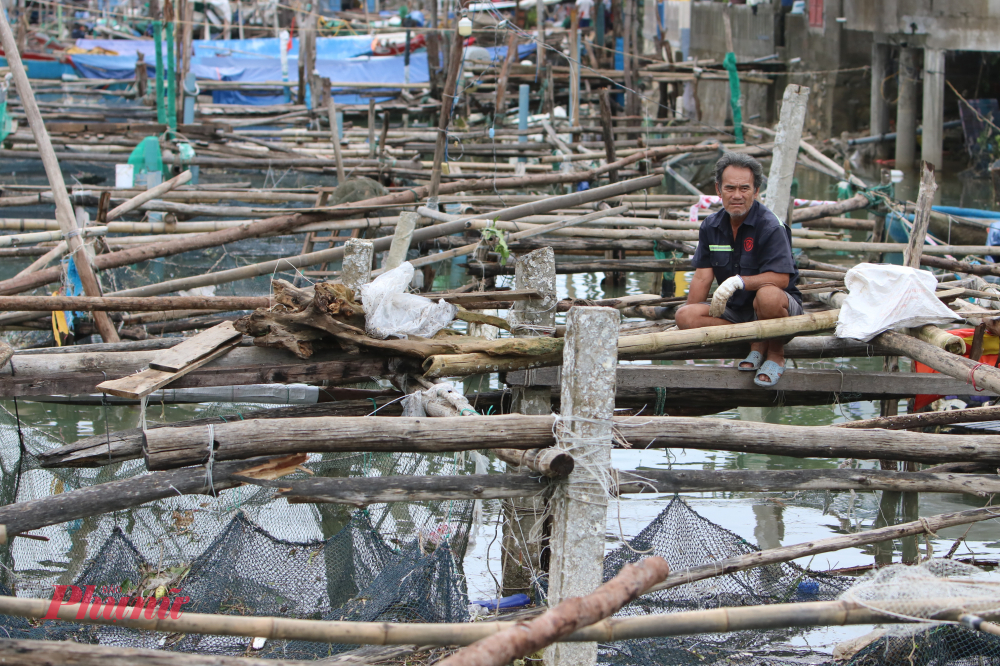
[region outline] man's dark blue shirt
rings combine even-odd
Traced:
[[[712,268],[719,285],[733,275],[752,276],[767,272],[790,274],[789,283],[785,290],[789,297],[801,303],[801,294],[795,285],[799,277],[792,253],[790,229],[779,221],[773,213],[756,200],[737,232],[737,238],[733,238],[730,214],[724,209],[709,216],[702,222],[699,233],[699,243],[692,262],[694,268]],[[752,309],[756,291],[739,290],[728,300],[728,307],[738,310]]]

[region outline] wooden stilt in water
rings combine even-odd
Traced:
[[[448,62],[448,72],[443,92],[438,129],[438,134],[436,138],[433,167],[428,196],[435,204],[439,193],[441,178],[441,170],[447,144],[447,136],[451,113],[454,105],[458,73],[461,65],[463,49],[461,36],[456,32],[453,37],[453,44]]]
[[[567,314],[567,335],[564,349],[560,420],[556,427],[556,447],[571,452],[576,463],[574,470],[565,480],[556,483],[552,501],[553,525],[548,604],[552,606],[572,597],[590,594],[600,585],[603,573],[604,537],[609,488],[611,482],[610,461],[615,390],[616,344],[619,321],[619,311],[609,308],[574,307]],[[597,643],[557,644],[546,649],[544,662],[548,666],[592,666],[597,660]]]
[[[502,555],[502,596],[522,593],[531,594],[533,579],[544,574],[541,552],[545,542],[544,527],[540,524],[548,498],[539,496],[513,499],[504,503],[505,516]],[[513,334],[532,337],[545,334],[545,329],[554,329],[557,297],[554,252],[549,248],[545,248],[520,257],[516,265],[515,290],[527,285],[540,291],[544,297],[518,302],[510,311],[508,318]],[[528,415],[547,415],[551,413],[551,388],[526,386],[513,389],[512,411]],[[528,471],[508,462],[507,472]]]

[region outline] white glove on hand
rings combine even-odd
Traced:
[[[713,296],[710,307],[709,313],[711,317],[721,318],[725,310],[728,301],[737,290],[745,289],[745,284],[740,276],[732,276],[726,280],[718,287]]]

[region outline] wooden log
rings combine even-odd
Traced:
[[[319,352],[306,363],[292,360],[280,351],[257,348],[237,348],[225,356],[190,372],[172,383],[172,388],[176,388],[326,381],[334,385],[361,381],[388,373],[388,358],[329,352]],[[136,352],[123,355],[114,353],[85,355],[93,365],[88,368],[86,361],[55,365],[46,355],[15,357],[16,372],[12,375],[8,366],[0,369],[0,397],[10,397],[90,394],[96,385],[106,380],[141,371],[152,357],[152,353]],[[33,371],[21,374],[25,366]]]
[[[873,229],[876,223],[871,220],[849,218],[841,217],[831,217],[813,220],[809,220],[802,223],[803,228],[810,229],[832,229],[855,230],[864,230],[869,231]]]
[[[57,220],[64,235],[86,295],[96,297],[101,296],[101,289],[94,270],[91,257],[85,249],[68,195],[60,166],[51,142],[20,56],[15,38],[5,15],[0,18],[0,37],[19,96],[37,145],[37,154],[42,161],[55,199]],[[119,342],[117,331],[105,313],[96,313],[93,319],[104,340],[111,342]]]
[[[109,297],[69,296],[0,296],[0,311],[99,311],[132,312],[158,312],[172,310],[212,310],[225,311],[248,310],[272,307],[273,301],[268,297],[207,296],[203,297]]]
[[[932,412],[924,412],[888,417],[880,417],[834,424],[834,427],[853,428],[883,428],[892,430],[931,427],[942,425],[949,425],[991,421],[1000,419],[1000,407],[994,406]]]
[[[631,493],[752,492],[845,491],[936,492],[969,494],[982,497],[1000,491],[1000,478],[995,474],[976,474],[917,472],[903,472],[869,469],[740,470],[653,470],[619,471],[619,493]]]
[[[143,431],[139,427],[83,438],[70,444],[41,452],[39,456],[41,466],[46,468],[69,467],[96,467],[142,457]],[[366,416],[377,409],[378,416],[398,416],[402,414],[401,405],[398,401],[399,395],[393,392],[369,391],[328,387],[325,392],[338,396],[364,394],[370,397],[354,399],[343,398],[332,402],[261,409],[241,413],[243,420],[327,416]],[[229,422],[223,417],[206,417],[165,424],[148,423],[147,429],[195,426],[219,425]],[[490,392],[477,395],[478,404],[500,405],[502,392]],[[91,404],[102,404],[100,398],[96,398]]]
[[[633,601],[653,585],[662,581],[671,572],[668,563],[660,556],[647,557],[635,564],[628,564],[612,579],[588,595],[566,599],[526,624],[520,624],[477,642],[438,662],[442,666],[501,666],[549,646],[579,629],[593,624],[616,613],[625,605]]]
[[[14,536],[52,525],[134,507],[153,501],[182,494],[216,494],[220,491],[242,485],[235,477],[246,479],[273,479],[295,472],[306,460],[306,455],[299,454],[284,457],[258,458],[236,462],[213,464],[210,474],[202,467],[175,470],[93,485],[59,494],[0,507],[0,543],[5,543]]]
[[[22,640],[2,638],[0,642],[0,661],[7,666],[42,666],[46,664],[64,664],[77,666],[259,666],[261,660],[253,658],[180,653],[175,651],[131,648],[114,645],[95,645],[70,641]],[[316,662],[282,659],[276,659],[271,666],[315,666]],[[354,664],[362,664],[356,660]]]
[[[1000,371],[991,366],[976,362],[948,352],[934,345],[902,333],[887,331],[872,339],[876,345],[901,356],[905,356],[921,362],[939,372],[968,383],[974,392],[980,392],[985,388],[995,393],[1000,392]]]
[[[992,264],[973,264],[942,257],[930,256],[922,254],[920,261],[922,265],[974,275],[986,276],[991,275],[995,276],[1000,275],[1000,265]]]
[[[274,488],[279,491],[276,497],[284,498],[290,503],[331,503],[362,507],[375,503],[432,501],[505,499],[537,496],[547,491],[548,484],[546,478],[517,474],[498,475],[430,476],[400,476],[357,478],[332,478],[320,477],[276,482],[246,481],[255,485]]]
[[[862,194],[856,194],[851,198],[831,204],[827,204],[796,209],[792,215],[792,222],[805,222],[809,220],[838,216],[850,211],[865,208],[869,202],[867,198]]]
[[[491,448],[535,449],[553,446],[552,417],[509,414],[500,416],[423,419],[413,418],[371,419],[348,417],[295,418],[262,422],[236,422],[213,427],[217,460],[235,460],[270,453],[366,451],[430,451],[441,452]],[[637,425],[630,416],[614,420],[624,439],[642,443],[644,447],[710,449],[802,457],[873,459],[891,454],[896,459],[929,463],[979,461],[1000,462],[1000,435],[941,435],[888,430],[790,426],[687,417],[649,417]],[[145,433],[144,450],[148,469],[157,470],[204,463],[209,457],[206,446],[207,426],[151,429]]]
[[[930,220],[930,215],[934,197],[937,187],[934,176],[935,166],[931,163],[923,161],[921,165],[921,179],[914,222],[907,247],[904,253],[904,265],[913,268],[919,268]]]
[[[522,450],[497,448],[492,452],[501,460],[516,468],[522,468],[550,478],[562,477],[566,476],[574,470],[575,461],[570,453],[550,448]]]
[[[326,452],[354,450],[415,451],[469,450],[473,448],[502,448],[531,449],[552,445],[551,418],[514,415],[492,417],[414,418],[373,419],[365,417],[321,417],[233,423],[214,428],[216,461],[240,459],[252,456],[251,451],[261,445],[263,436],[269,438],[271,453]],[[145,433],[144,450],[148,470],[168,469],[185,465],[188,459],[199,465],[209,459],[206,446],[207,426],[150,430]]]

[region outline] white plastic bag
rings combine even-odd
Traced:
[[[867,341],[882,332],[897,327],[918,327],[928,324],[944,324],[960,319],[934,295],[938,280],[930,272],[901,266],[863,263],[849,270],[844,279],[849,293],[840,312],[836,332],[837,337]]]
[[[359,289],[365,312],[367,334],[378,339],[385,339],[391,336],[406,338],[410,335],[430,338],[453,321],[457,312],[456,306],[442,301],[435,303],[426,297],[406,293],[415,272],[411,263],[405,262],[396,268],[386,272]]]

